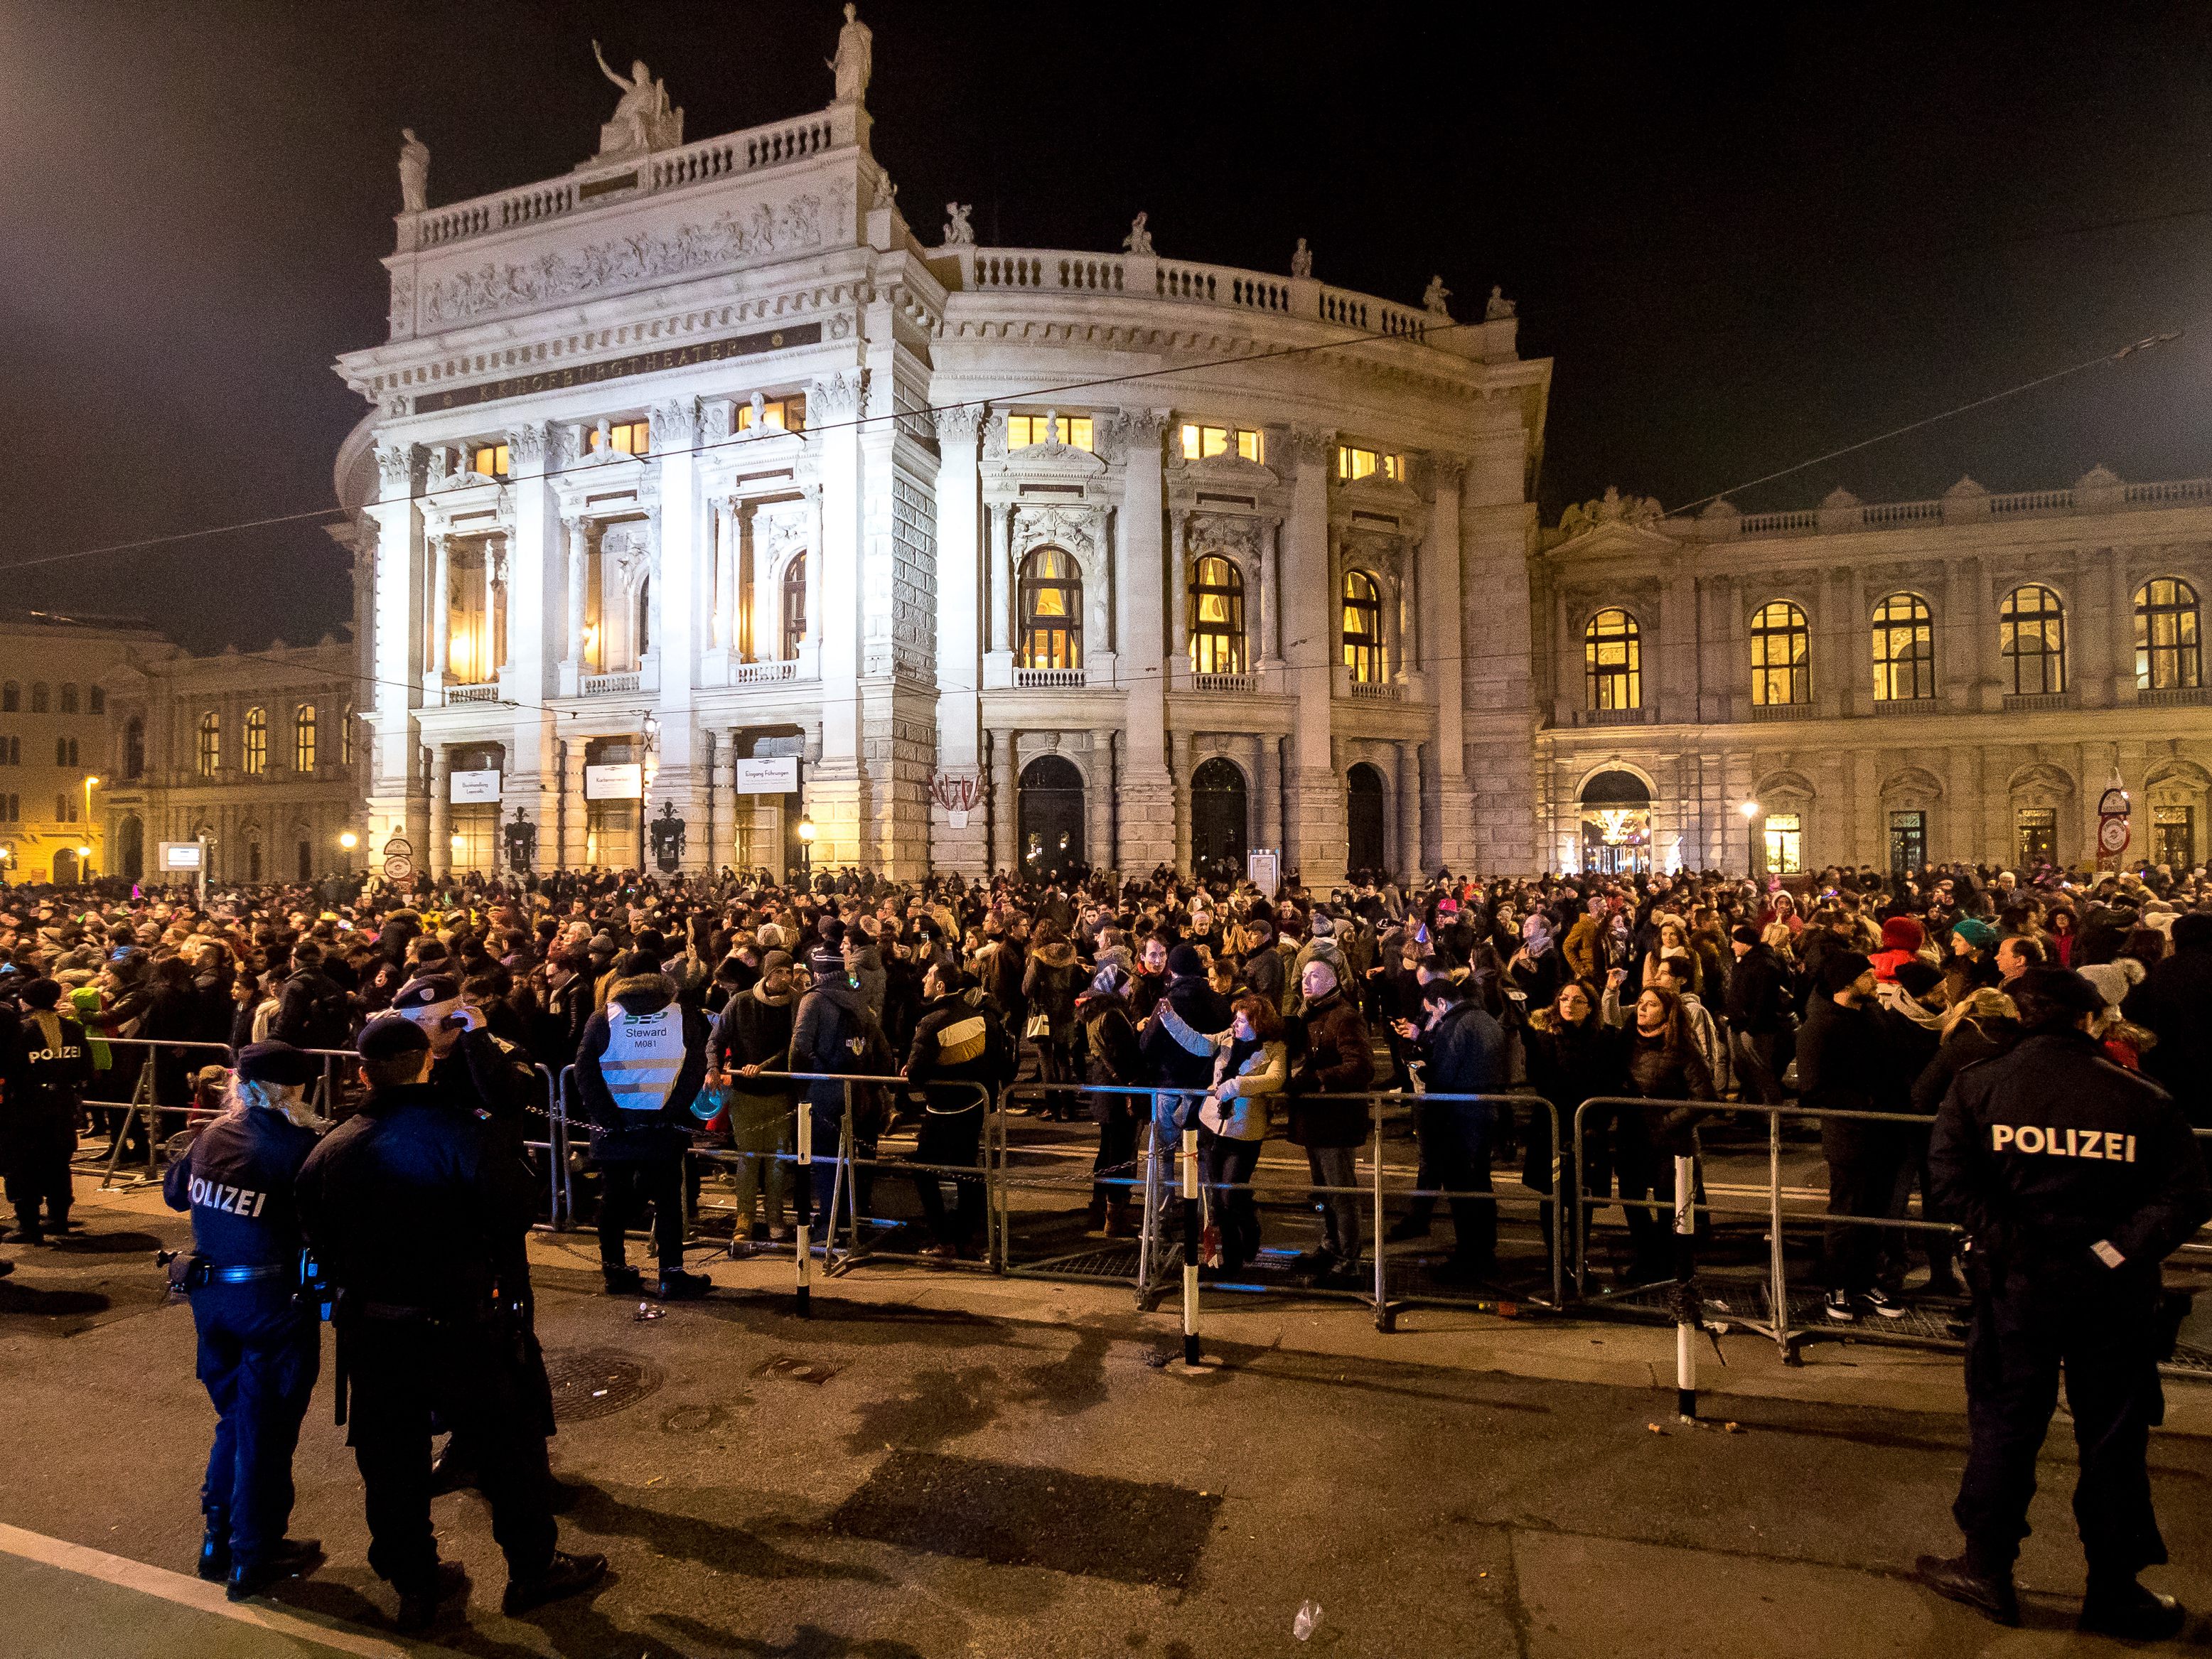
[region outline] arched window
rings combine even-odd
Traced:
[[[354,763],[354,738],[355,715],[353,705],[348,702],[343,711],[340,731],[341,748],[340,760],[342,767],[350,769]]]
[[[1630,613],[1617,607],[1599,611],[1588,623],[1584,635],[1587,706],[1591,711],[1641,708],[1641,647],[1639,625]]]
[[[1872,617],[1872,653],[1875,702],[1899,702],[1931,699],[1936,696],[1932,614],[1926,602],[1915,593],[1899,592],[1886,597],[1876,605]]]
[[[122,758],[124,777],[135,781],[143,779],[145,769],[144,723],[142,718],[134,715],[126,721],[123,733]]]
[[[59,689],[59,712],[65,714],[74,714],[79,712],[79,688],[75,683],[63,683]]]
[[[804,550],[793,556],[785,568],[781,582],[782,659],[796,659],[807,631],[807,554]]]
[[[1380,684],[1384,678],[1381,593],[1375,581],[1363,572],[1347,570],[1343,584],[1341,643],[1344,660],[1355,684]]]
[[[50,694],[48,686],[44,682],[34,682],[32,686],[30,712],[40,714],[50,712]]]
[[[295,710],[294,770],[302,774],[311,774],[315,770],[317,761],[317,712],[315,705],[310,702],[299,705]]]
[[[1809,629],[1805,612],[1793,602],[1774,601],[1765,605],[1753,617],[1750,631],[1753,702],[1759,707],[1809,703]]]
[[[636,597],[634,635],[636,643],[633,662],[641,665],[651,647],[650,629],[650,577],[641,579]]]
[[[2065,690],[2063,607],[2057,592],[2039,584],[2026,584],[2007,594],[2000,608],[2000,654],[2008,671],[2010,692],[2014,695],[2045,695],[2062,693]]]
[[[268,720],[265,709],[257,707],[248,710],[245,720],[242,769],[246,776],[265,775],[268,762]]]
[[[2160,690],[2197,688],[2203,684],[2199,638],[2199,597],[2190,583],[2173,578],[2156,578],[2139,588],[2135,598],[2136,679],[2139,689]]]
[[[1206,674],[1240,674],[1245,672],[1244,636],[1244,584],[1240,572],[1232,562],[1218,556],[1205,556],[1194,562],[1188,592],[1189,659],[1193,672]]]
[[[215,777],[220,766],[220,717],[214,710],[204,712],[198,726],[196,752],[198,775],[203,777]]]
[[[21,692],[19,684],[11,680],[0,684],[0,712],[19,712],[21,705]]]
[[[88,688],[88,709],[91,714],[98,715],[106,714],[106,694],[104,687],[96,684]]]
[[[1079,568],[1071,555],[1058,548],[1044,547],[1034,550],[1024,560],[1019,575],[1020,646],[1017,666],[1025,670],[1074,670],[1082,666],[1081,643],[1082,583]]]

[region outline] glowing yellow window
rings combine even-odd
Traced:
[[[471,470],[483,477],[504,479],[509,476],[510,447],[503,443],[480,446],[472,451],[470,459]]]
[[[1241,459],[1258,464],[1264,461],[1264,435],[1258,431],[1187,422],[1179,428],[1182,452],[1186,459],[1210,459],[1228,453],[1232,447]]]
[[[805,398],[795,395],[786,398],[765,400],[760,408],[759,421],[762,430],[799,431],[805,428]],[[750,402],[745,402],[737,407],[737,428],[741,432],[751,429],[755,423],[755,412]]]
[[[649,421],[640,420],[612,424],[606,435],[612,449],[620,453],[641,456],[650,453]],[[588,436],[589,447],[596,452],[600,447],[600,434],[594,428]]]
[[[1092,417],[1059,416],[1055,410],[1042,415],[1012,415],[1008,417],[1008,446],[1010,450],[1055,441],[1088,452],[1095,448],[1095,428]]]
[[[1403,482],[1405,474],[1404,457],[1401,454],[1377,452],[1362,447],[1340,446],[1338,452],[1338,469],[1340,480],[1356,481],[1380,473],[1390,482]]]

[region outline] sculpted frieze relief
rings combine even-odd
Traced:
[[[1214,513],[1190,513],[1186,522],[1187,545],[1193,554],[1221,552],[1241,558],[1249,567],[1261,556],[1265,538],[1264,523],[1258,518],[1243,514]]]
[[[1060,546],[1085,557],[1094,553],[1097,544],[1098,513],[1094,509],[1078,509],[1055,505],[1045,507],[1018,507],[1014,526],[1015,551],[1018,556],[1032,547],[1047,544]]]
[[[767,255],[823,246],[830,225],[846,218],[839,187],[832,186],[830,201],[809,192],[781,204],[760,203],[745,210],[729,210],[706,224],[685,225],[666,237],[639,233],[570,252],[549,252],[527,261],[484,264],[476,269],[428,281],[421,287],[416,307],[418,327],[432,328],[553,302],[599,289],[617,289],[726,267]]]

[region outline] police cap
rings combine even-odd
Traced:
[[[460,998],[460,985],[451,975],[434,973],[419,975],[406,981],[394,996],[389,1006],[392,1012],[415,1018],[425,1018],[446,1005],[457,1004]]]
[[[2055,1024],[2068,1024],[2081,1016],[2100,1014],[2106,1006],[2101,993],[2081,974],[2064,969],[2035,968],[2024,970],[2008,987],[2024,1026],[2033,1029]]]
[[[302,1087],[313,1081],[320,1071],[320,1059],[283,1042],[271,1040],[249,1045],[240,1050],[235,1074],[243,1080]]]
[[[427,1052],[430,1047],[429,1038],[418,1025],[405,1018],[386,1014],[369,1020],[356,1039],[356,1050],[362,1060],[373,1061],[397,1059],[412,1053]]]

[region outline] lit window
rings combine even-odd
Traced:
[[[197,734],[197,771],[201,777],[212,777],[216,775],[220,763],[220,717],[215,711],[208,711],[201,716]]]
[[[1772,874],[1796,874],[1802,872],[1802,837],[1801,816],[1794,813],[1767,815],[1763,821],[1766,872]]]
[[[2139,689],[2160,690],[2196,688],[2203,684],[2199,638],[2198,595],[2190,583],[2172,578],[2157,578],[2144,585],[2136,594],[2135,612],[2136,678]]]
[[[1376,582],[1364,573],[1352,570],[1346,574],[1343,587],[1342,645],[1343,659],[1355,684],[1378,684],[1383,678],[1381,595]]]
[[[1008,417],[1008,448],[1015,449],[1052,441],[1056,428],[1058,442],[1088,452],[1094,449],[1094,424],[1091,417],[1059,416],[1055,411],[1042,415],[1012,415]]]
[[[605,442],[615,453],[641,457],[650,452],[649,422],[646,419],[611,424],[605,434]],[[602,434],[596,427],[588,433],[588,447],[595,452],[602,448]]]
[[[781,583],[782,632],[782,658],[787,660],[796,659],[806,635],[807,554],[803,550],[793,556],[785,568]]]
[[[505,479],[509,475],[510,447],[507,442],[478,446],[470,454],[470,467],[472,471],[485,477]]]
[[[2008,593],[2000,608],[2000,653],[2009,670],[2010,692],[2014,695],[2045,695],[2062,693],[2065,689],[2063,605],[2055,592],[2039,584],[2027,584]]]
[[[298,707],[295,714],[294,769],[302,775],[314,772],[317,758],[317,710],[313,703],[303,703]]]
[[[1641,707],[1641,631],[1635,619],[1623,609],[1607,608],[1593,616],[1585,630],[1585,660],[1588,708],[1592,710],[1636,709]]]
[[[1802,704],[1809,702],[1809,626],[1802,609],[1788,601],[1775,601],[1762,607],[1753,617],[1750,630],[1753,704],[1760,706]]]
[[[1338,451],[1338,470],[1340,480],[1348,482],[1359,480],[1378,473],[1389,482],[1402,482],[1406,474],[1403,455],[1341,445]]]
[[[804,397],[794,395],[787,398],[765,400],[760,406],[759,424],[763,431],[799,431],[805,428],[805,401]],[[754,407],[749,401],[737,405],[737,429],[741,432],[753,429],[756,419]]]
[[[1072,556],[1061,550],[1049,547],[1036,549],[1024,558],[1020,574],[1021,641],[1017,666],[1028,670],[1074,670],[1081,667],[1082,585],[1080,569]]]
[[[1899,702],[1932,699],[1936,694],[1934,666],[1932,613],[1925,601],[1917,595],[1903,592],[1888,595],[1877,605],[1872,617],[1872,651],[1875,684],[1874,693],[1876,702]]]
[[[2017,811],[2018,861],[2023,872],[2057,863],[2057,812],[2053,808],[2024,808]]]
[[[242,769],[249,777],[266,775],[268,761],[268,722],[266,710],[258,707],[248,710],[245,721]]]
[[[1186,422],[1181,428],[1181,447],[1185,459],[1209,459],[1226,453],[1233,447],[1239,459],[1256,463],[1264,462],[1264,436],[1260,431]]]
[[[1242,674],[1244,671],[1244,585],[1239,569],[1227,558],[1209,555],[1195,561],[1189,586],[1189,658],[1194,672],[1210,674]]]

